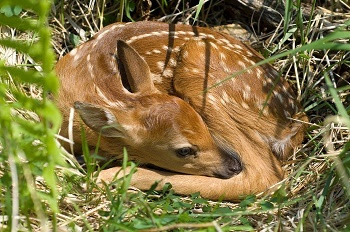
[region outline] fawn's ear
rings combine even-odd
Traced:
[[[140,93],[144,94],[151,93],[157,91],[155,87],[151,78],[151,75],[149,67],[145,60],[139,55],[137,51],[122,40],[117,40],[117,54],[120,62],[121,68],[120,66],[121,71],[122,79],[127,80],[132,92],[135,93]]]
[[[83,121],[88,127],[106,137],[124,137],[123,129],[118,122],[115,116],[112,112],[107,109],[94,105],[88,103],[80,102],[75,102],[73,107],[77,110]]]

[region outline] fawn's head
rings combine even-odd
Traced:
[[[102,89],[98,89],[99,94],[102,95],[106,104],[96,105],[83,102],[75,102],[74,106],[80,115],[84,123],[94,131],[101,134],[109,144],[105,145],[101,143],[101,148],[111,154],[117,154],[117,150],[113,146],[113,141],[122,142],[128,149],[129,158],[143,163],[150,164],[166,169],[182,173],[212,176],[223,178],[228,178],[242,171],[242,165],[239,157],[235,152],[215,143],[201,117],[191,106],[180,98],[162,93],[156,89],[151,79],[149,67],[142,57],[131,47],[122,41],[118,41],[117,50],[121,80],[129,86],[129,92],[121,84],[123,96],[118,95],[118,99],[114,100],[110,93],[106,96]]]

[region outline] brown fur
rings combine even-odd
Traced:
[[[211,86],[234,73],[259,62],[262,58],[255,50],[227,35],[204,28],[181,25],[171,25],[153,22],[140,22],[118,27],[118,24],[111,25],[103,29],[88,42],[80,46],[75,56],[82,55],[73,66],[80,68],[68,68],[64,65],[72,62],[73,56],[66,56],[58,64],[56,70],[64,81],[59,100],[64,97],[70,99],[60,108],[65,112],[74,100],[89,99],[94,104],[103,104],[97,99],[91,99],[91,83],[78,79],[66,78],[71,75],[85,77],[98,76],[98,83],[111,100],[123,98],[119,93],[121,85],[114,80],[117,73],[113,64],[117,40],[125,40],[144,58],[154,78],[153,82],[156,89],[163,93],[175,95],[186,101],[203,119],[216,145],[239,154],[245,169],[239,174],[227,180],[196,175],[185,175],[141,169],[133,176],[133,185],[142,189],[147,189],[157,180],[162,180],[162,183],[171,182],[176,192],[186,194],[198,191],[205,197],[216,199],[223,195],[229,200],[235,200],[241,195],[263,191],[283,178],[280,161],[288,159],[294,148],[301,144],[305,125],[292,119],[307,121],[305,114],[300,113],[301,108],[293,92],[288,84],[270,65],[266,64],[247,71],[216,87],[206,91]],[[158,117],[164,117],[170,124],[175,123],[165,116],[161,107],[155,107],[146,114],[145,127],[156,126]],[[213,146],[205,134],[199,134],[189,132],[186,136],[197,143],[202,142],[201,146],[209,149]],[[176,125],[184,128],[197,121],[195,114],[191,114],[193,118],[189,116],[176,118]],[[165,136],[163,132],[166,128],[159,127],[155,131],[151,136],[149,149]],[[118,168],[101,171],[100,179],[110,180]],[[87,90],[77,96],[70,97],[67,88],[71,86]],[[87,54],[93,54],[90,59],[95,70],[89,70],[86,60]],[[128,146],[130,153],[139,153]],[[159,160],[160,163],[172,163],[167,160]],[[137,101],[139,105],[139,100],[128,99],[124,101]],[[144,159],[143,155],[139,155],[136,159]],[[123,144],[113,145],[120,149]],[[171,169],[180,170],[179,166]],[[105,141],[106,146],[112,142]],[[184,115],[184,111],[178,115]]]

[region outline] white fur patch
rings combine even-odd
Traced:
[[[163,79],[161,75],[159,74],[151,73],[151,75],[150,75],[153,82],[157,83],[161,83]]]
[[[158,69],[162,71],[164,70],[165,64],[163,61],[158,61],[157,64]]]
[[[78,50],[79,49],[75,48],[72,50],[71,51],[69,54],[71,56],[75,56],[77,53]]]
[[[168,68],[164,70],[162,74],[163,76],[168,77],[172,77],[173,75],[173,70],[169,68]]]
[[[177,61],[173,58],[170,58],[169,60],[169,64],[171,67],[175,67],[177,65]]]
[[[244,109],[249,109],[250,108],[248,104],[244,102],[242,102],[241,105]]]
[[[245,63],[239,60],[238,63],[239,66],[243,69],[247,68],[246,67]]]

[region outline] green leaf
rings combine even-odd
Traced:
[[[256,196],[254,195],[249,195],[242,201],[241,201],[239,205],[242,207],[250,206],[252,204],[256,201]]]
[[[167,192],[171,189],[172,189],[172,187],[171,183],[167,182],[169,183],[165,183],[162,190],[163,194]]]
[[[36,13],[42,14],[43,12],[43,10],[48,10],[41,7],[38,7],[38,1],[36,0],[1,0],[0,3],[0,8],[4,7],[5,6],[10,6],[14,8],[18,8],[13,10],[14,13],[17,13],[19,11],[19,7],[20,8],[22,12],[22,9],[31,10]],[[51,1],[46,1],[49,2]],[[16,15],[18,14],[14,14]]]
[[[278,203],[282,203],[288,200],[287,195],[285,188],[285,187],[283,184],[273,195],[271,199],[272,202]]]
[[[22,12],[22,8],[19,6],[15,6],[13,9],[14,15],[18,15]]]
[[[72,33],[69,34],[69,39],[71,43],[72,43],[74,47],[78,46],[80,42],[80,38],[79,36]]]
[[[24,31],[29,31],[31,30],[36,32],[38,31],[40,27],[38,22],[37,20],[20,18],[16,16],[10,17],[8,17],[2,14],[0,14],[0,25],[3,25],[18,29]]]
[[[203,208],[202,206],[202,211],[206,213],[208,213],[212,211],[212,207],[210,206],[204,206]]]
[[[195,192],[197,193],[193,193],[189,196],[191,196],[191,200],[192,199],[196,198],[200,196],[200,192]]]
[[[15,15],[17,16],[18,15],[22,12],[22,8],[21,7],[17,5],[13,7],[14,6],[6,5],[0,8],[0,13],[2,13],[6,15],[7,17],[11,17]]]
[[[192,200],[194,202],[192,203],[199,204],[206,204],[209,202],[205,199],[201,198],[197,198]]]
[[[10,17],[14,15],[12,10],[11,6],[3,6],[0,10],[0,12],[4,14],[8,17]]]
[[[274,208],[274,206],[271,202],[267,201],[263,201],[259,203],[262,209],[265,210],[270,210]]]
[[[233,212],[231,208],[227,207],[219,207],[221,208],[217,208],[214,212],[216,214],[221,214],[223,215],[228,214]]]

